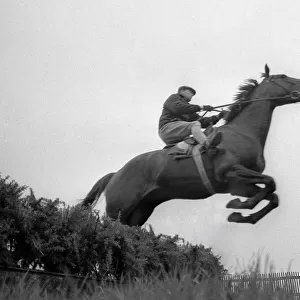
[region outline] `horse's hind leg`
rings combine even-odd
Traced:
[[[240,193],[236,193],[236,191],[233,193],[242,196],[251,197],[244,202],[242,202],[238,199],[235,199],[229,202],[227,206],[228,208],[249,209],[253,209],[260,201],[264,199],[269,200],[268,205],[255,214],[252,214],[246,217],[243,216],[239,213],[233,213],[228,217],[228,221],[232,222],[243,223],[250,223],[254,224],[262,218],[272,210],[277,207],[279,202],[277,195],[273,193],[276,186],[273,178],[255,171],[248,169],[241,165],[237,165],[231,171],[226,174],[228,180],[233,182],[233,186],[231,187],[233,190],[238,189],[240,190]],[[264,184],[265,186],[263,189],[255,185],[258,184]]]

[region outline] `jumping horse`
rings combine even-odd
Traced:
[[[232,209],[252,209],[263,199],[268,200],[268,204],[260,210],[248,216],[244,216],[240,213],[236,212],[231,213],[228,218],[229,222],[254,224],[279,205],[279,198],[275,192],[276,186],[274,179],[270,176],[262,174],[265,168],[264,148],[271,122],[272,115],[275,108],[284,105],[300,102],[300,79],[292,78],[283,74],[271,75],[269,67],[265,64],[265,71],[262,75],[263,80],[259,83],[253,79],[248,79],[240,86],[233,103],[229,104],[228,113],[224,125],[215,128],[214,133],[219,130],[223,135],[223,139],[215,156],[211,159],[206,153],[202,153],[203,164],[212,189],[208,190],[199,177],[199,173],[191,156],[177,160],[169,153],[169,149],[165,149],[144,153],[133,158],[115,173],[110,173],[98,180],[82,202],[83,206],[92,205],[97,201],[101,195],[106,203],[106,214],[113,219],[120,218],[122,223],[132,226],[144,224],[158,205],[172,199],[205,199],[214,194],[228,194],[248,198],[245,202],[237,198],[231,200],[226,207]]]

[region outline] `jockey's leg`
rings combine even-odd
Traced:
[[[201,128],[201,124],[199,122],[195,122],[192,127],[191,130],[191,132],[194,138],[199,144],[201,147],[205,145],[206,144],[207,138],[205,134],[204,133]]]
[[[195,122],[192,127],[191,130],[191,132],[194,138],[199,144],[202,148],[204,146],[208,148],[215,148],[221,142],[222,138],[222,135],[219,131],[215,136],[212,140],[211,140],[209,144],[208,144],[206,135],[204,133],[201,128],[201,124],[199,122]]]
[[[175,144],[183,140],[192,134],[197,142],[203,147],[204,145],[208,148],[213,148],[217,146],[221,141],[222,137],[221,138],[221,133],[217,133],[217,134],[207,146],[207,139],[206,135],[202,131],[200,122],[196,121],[191,122],[181,121],[176,121],[167,124],[159,130],[159,135],[164,142],[168,145]]]

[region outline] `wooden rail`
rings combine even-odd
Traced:
[[[224,283],[228,286],[233,293],[235,293],[239,290],[254,285],[258,288],[264,289],[268,289],[274,292],[279,291],[284,291],[292,294],[298,298],[296,299],[300,299],[300,272],[280,272],[278,273],[261,274],[247,275],[225,275],[223,278]]]

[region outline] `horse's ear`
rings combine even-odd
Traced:
[[[270,75],[270,70],[267,64],[265,64],[265,72],[263,73],[261,73],[261,77],[266,78],[268,78]]]
[[[265,74],[264,74],[266,78],[268,78],[270,74],[270,70],[267,64],[265,64]]]

